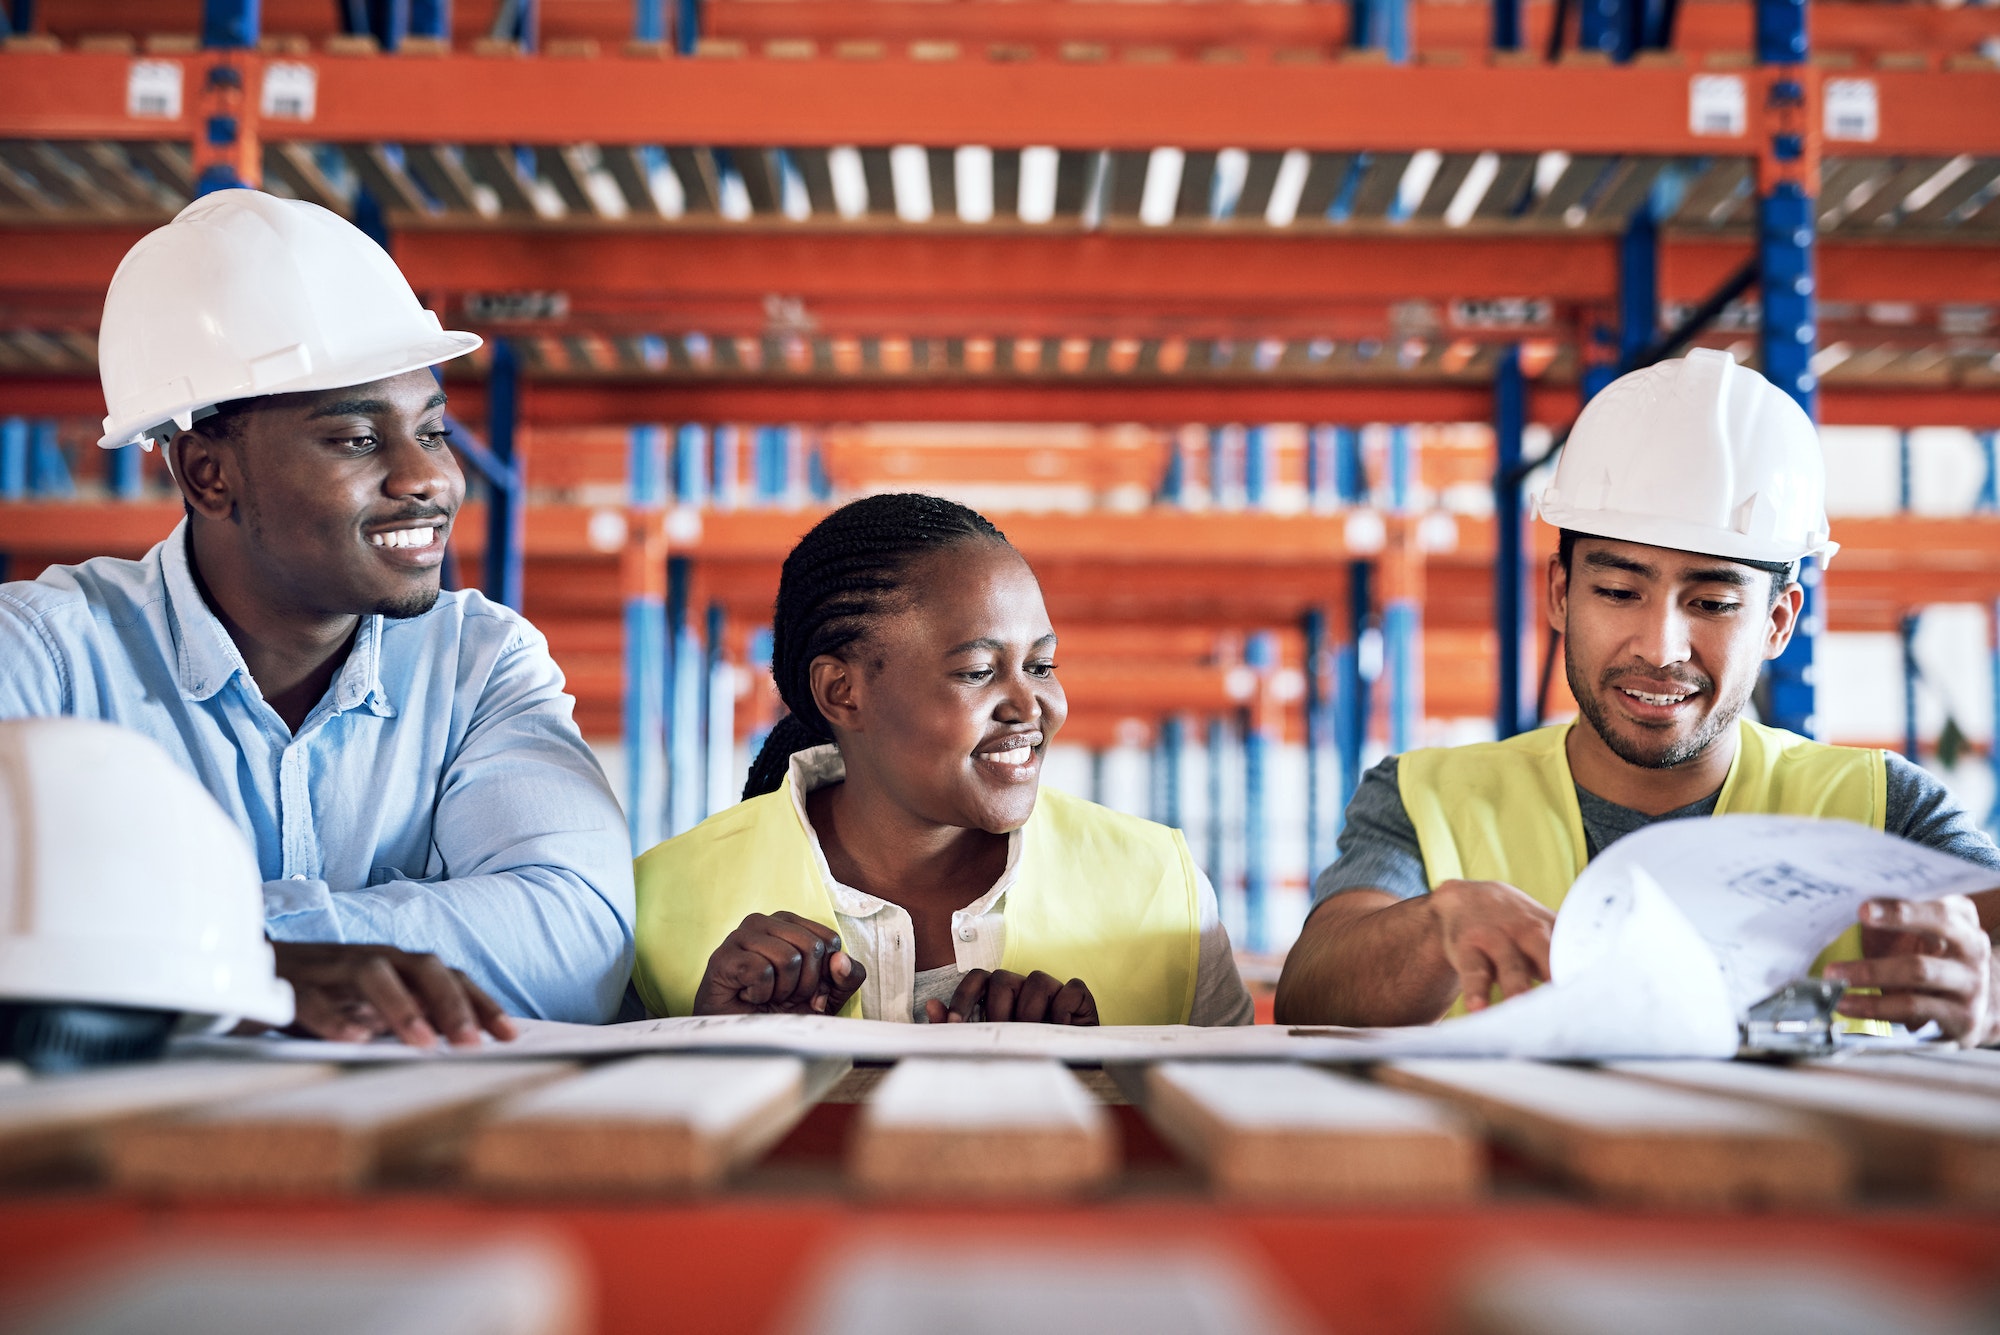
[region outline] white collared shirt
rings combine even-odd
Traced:
[[[868,970],[860,993],[864,1018],[911,1021],[917,979],[913,922],[903,907],[840,883],[832,873],[805,804],[807,793],[845,780],[845,764],[835,743],[796,752],[790,759],[791,796],[824,887],[834,908],[843,948]],[[1238,972],[1213,888],[1199,869],[1199,955],[1191,1025],[1231,1025],[1251,1023],[1255,1010]],[[1004,901],[1018,874],[1024,835],[1018,829],[1008,834],[1006,863],[996,883],[951,917],[955,964],[959,973],[1000,968],[1005,938]]]

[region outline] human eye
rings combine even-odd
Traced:
[[[974,685],[983,685],[990,681],[994,675],[993,669],[989,666],[980,666],[961,670],[956,674],[962,680]]]
[[[1697,599],[1694,604],[1700,611],[1708,615],[1723,616],[1731,615],[1740,609],[1741,604],[1735,600],[1725,599]]]
[[[1051,660],[1035,660],[1027,664],[1025,670],[1030,676],[1042,679],[1050,678],[1055,675],[1058,665]]]
[[[363,454],[375,448],[379,441],[374,434],[365,432],[352,435],[333,437],[330,443],[345,452],[353,454]]]
[[[453,432],[449,426],[439,426],[419,433],[418,439],[427,448],[434,450],[444,448],[449,445]]]
[[[1636,600],[1638,595],[1634,590],[1612,586],[1598,585],[1593,588],[1596,595],[1608,601],[1616,603],[1626,603]]]

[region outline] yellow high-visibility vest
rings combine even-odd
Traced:
[[[1016,879],[1005,895],[1002,969],[1025,975],[1039,969],[1059,979],[1080,978],[1089,985],[1103,1025],[1186,1024],[1192,1009],[1199,952],[1199,878],[1181,832],[1042,787],[1025,828]],[[748,914],[787,911],[832,927],[837,920],[787,777],[779,791],[746,800],[640,856],[635,863],[637,901],[635,985],[653,1015],[687,1016],[710,955]],[[859,992],[841,1014],[861,1014]]]
[[[1429,887],[1454,879],[1495,881],[1514,886],[1555,911],[1588,861],[1588,847],[1565,745],[1571,724],[1547,727],[1498,742],[1410,751],[1398,759],[1398,789],[1418,837]],[[1880,830],[1886,826],[1887,768],[1880,750],[1824,745],[1789,732],[1741,720],[1736,756],[1718,798],[1714,814],[1779,814],[1849,820]],[[1844,934],[1819,960],[1859,958],[1858,927]]]

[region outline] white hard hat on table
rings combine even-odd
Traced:
[[[249,397],[363,384],[439,363],[477,349],[482,340],[475,334],[443,330],[436,315],[424,309],[387,252],[358,229],[323,207],[245,189],[225,189],[194,200],[169,223],[140,239],[122,260],[108,289],[99,338],[100,375],[109,412],[99,444],[106,449],[167,439],[222,402]]]
[[[1570,434],[1551,485],[1539,497],[1538,513],[1547,524],[1580,533],[1743,561],[1778,564],[1816,555],[1824,563],[1836,552],[1825,510],[1825,469],[1814,423],[1791,397],[1723,350],[1697,349],[1684,358],[1664,361],[1621,377],[1590,400]]]
[[[148,738],[112,724],[71,718],[0,720],[0,1002],[107,1006],[288,1024],[295,1014],[291,986],[275,976],[274,952],[265,938],[261,872],[245,836],[199,782]]]

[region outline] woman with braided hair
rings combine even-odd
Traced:
[[[774,614],[772,674],[788,713],[773,730],[752,767],[743,802],[639,858],[636,986],[652,1015],[778,1012],[935,1023],[981,1019],[1077,1024],[1248,1023],[1252,1012],[1209,886],[1176,831],[1040,787],[1041,763],[1068,710],[1053,658],[1056,640],[1035,575],[995,526],[972,510],[934,496],[899,494],[862,498],[826,516],[785,560]]]

